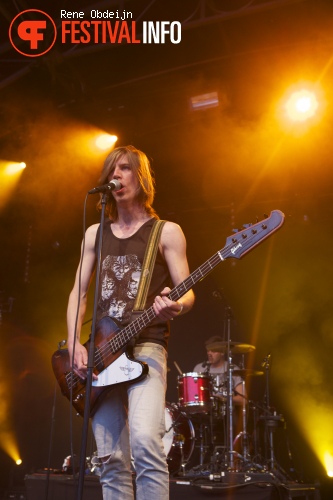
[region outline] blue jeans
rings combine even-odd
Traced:
[[[132,472],[134,468],[136,479],[136,500],[169,500],[169,476],[164,447],[162,439],[165,432],[165,415],[166,367],[167,353],[163,347],[154,343],[145,343],[134,348],[134,357],[149,364],[149,373],[142,381],[128,385],[116,386],[102,400],[92,419],[92,425],[97,447],[98,456],[103,460],[100,479],[102,486],[104,500],[134,500],[132,478]]]

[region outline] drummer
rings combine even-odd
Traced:
[[[214,336],[205,341],[205,346],[207,353],[207,361],[200,363],[195,366],[193,371],[197,373],[206,373],[211,375],[213,379],[213,395],[218,398],[225,400],[227,396],[227,389],[228,363],[225,359],[224,354],[226,351],[226,344],[220,336]],[[239,376],[232,376],[232,388],[234,392],[233,397],[233,403],[237,405],[242,405],[246,396],[242,378]],[[239,369],[238,365],[233,365],[234,369]]]

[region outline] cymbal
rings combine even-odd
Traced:
[[[264,372],[251,369],[237,369],[233,371],[233,375],[237,375],[244,378],[244,377],[249,376],[260,376],[264,374]]]
[[[255,350],[255,346],[250,345],[239,342],[230,342],[229,347],[230,345],[230,352],[234,354],[242,354],[251,352]],[[222,347],[222,352],[227,352],[228,348],[228,342],[222,342],[223,346]]]

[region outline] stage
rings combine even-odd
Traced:
[[[232,500],[284,500],[294,499],[303,500],[321,500],[320,493],[318,485],[310,484],[302,484],[290,482],[283,483],[269,473],[250,473],[222,472],[208,477],[179,477],[170,479],[170,500],[183,500],[189,498],[193,500],[204,500],[208,498],[216,498]],[[73,477],[65,474],[49,474],[38,473],[25,476],[25,497],[19,496],[6,497],[29,500],[76,500],[75,486]],[[102,494],[98,476],[86,475],[84,483],[83,500],[102,500]]]

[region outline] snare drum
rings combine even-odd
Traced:
[[[175,473],[179,471],[181,467],[185,465],[189,460],[193,452],[195,441],[195,434],[193,425],[189,418],[183,413],[179,409],[175,404],[166,403],[165,414],[165,421],[166,431],[163,440],[164,448],[167,455],[167,461],[170,474],[171,473]]]
[[[179,406],[190,413],[205,413],[210,410],[211,402],[211,379],[208,374],[192,372],[193,373],[188,373],[178,376],[178,390]]]

